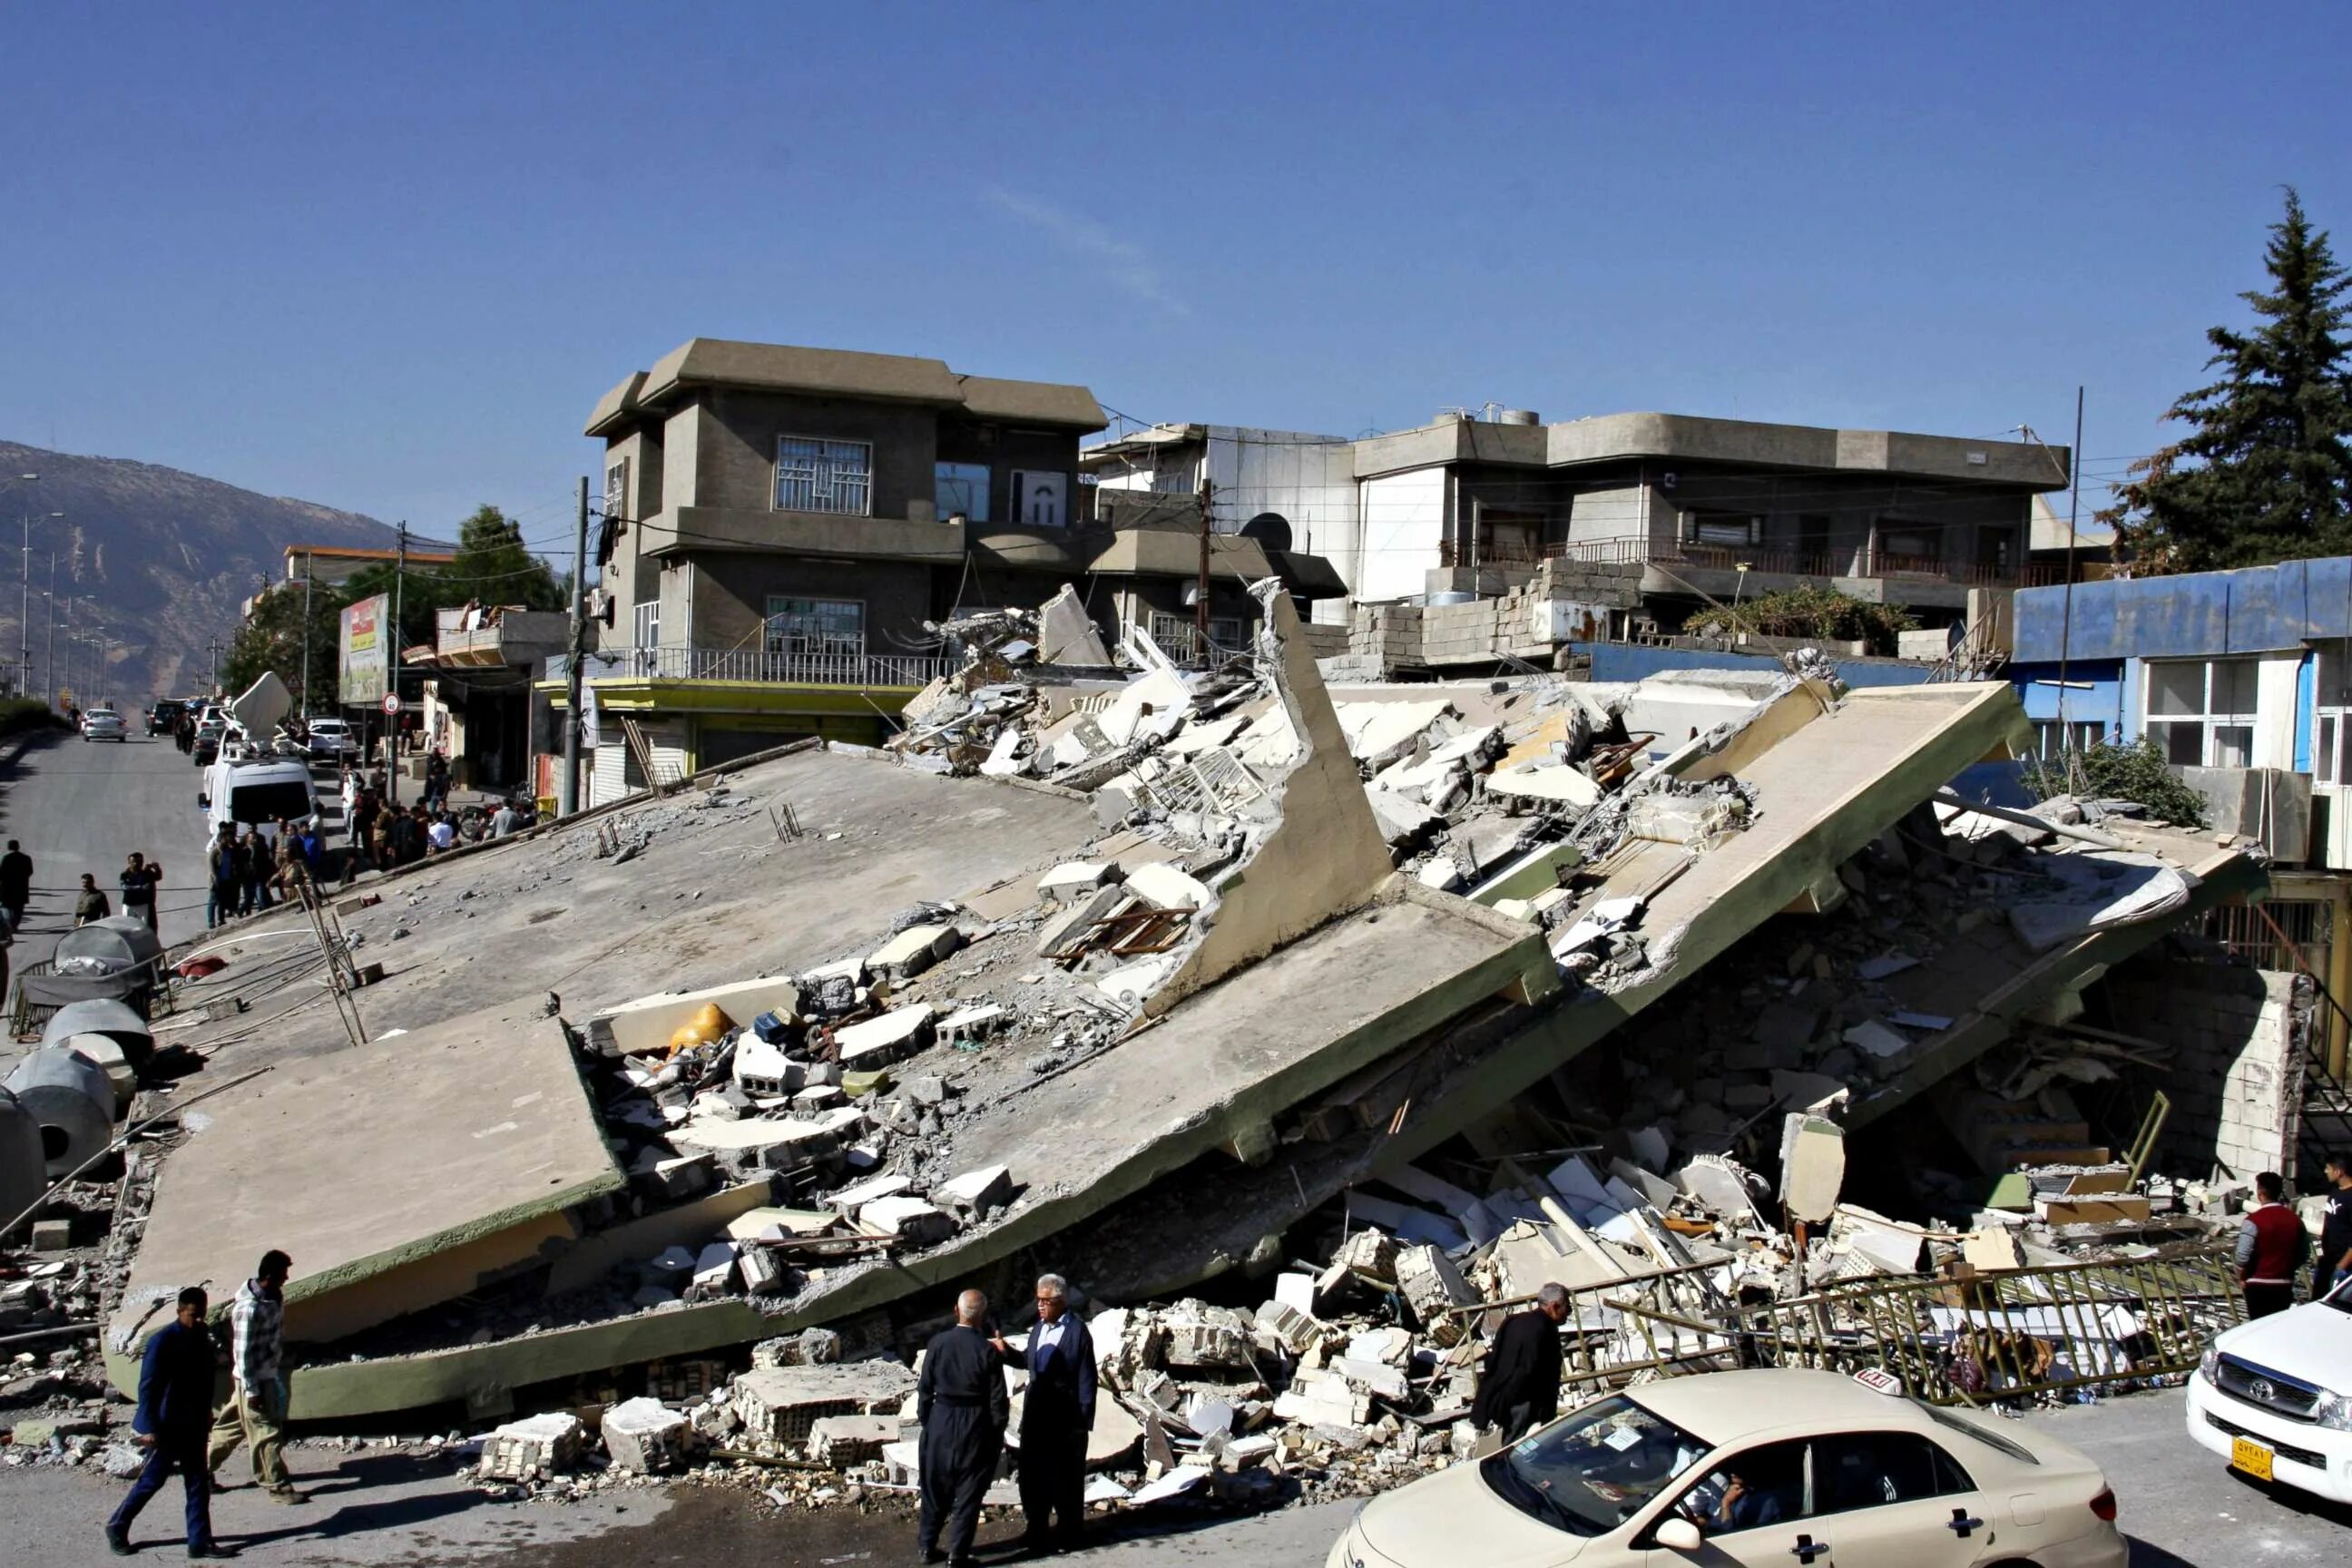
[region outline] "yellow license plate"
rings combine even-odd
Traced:
[[[2273,1479],[2273,1451],[2268,1447],[2243,1437],[2233,1437],[2231,1463],[2231,1468],[2246,1473],[2260,1480],[2270,1481]]]

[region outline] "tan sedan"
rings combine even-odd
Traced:
[[[2069,1445],[1985,1415],[1951,1413],[1835,1373],[1760,1370],[1665,1379],[1594,1402],[1482,1461],[1462,1463],[1365,1505],[1328,1556],[1327,1568],[1528,1568],[1572,1563],[1581,1568],[2125,1568],[2114,1496],[2097,1465]]]

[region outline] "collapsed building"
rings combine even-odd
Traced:
[[[1362,1455],[1365,1483],[1468,1451],[1459,1420],[1491,1313],[1551,1282],[1572,1291],[1578,1384],[1789,1355],[1886,1365],[1931,1396],[2167,1374],[2235,1309],[2196,1216],[2212,1194],[2150,1184],[2062,1102],[2073,1065],[2105,1048],[2083,998],[2115,966],[2263,880],[2259,853],[2073,802],[2013,812],[1949,787],[2021,739],[2022,711],[2007,685],[1957,683],[1849,692],[1801,661],[1784,677],[1327,689],[1286,598],[1272,591],[1253,655],[1211,670],[1181,669],[1131,627],[1114,655],[1059,602],[946,626],[970,656],[913,702],[887,749],[803,743],[396,878],[316,920],[318,945],[382,963],[384,979],[349,995],[364,1045],[324,1040],[317,983],[257,940],[189,992],[174,1045],[267,1073],[212,1099],[159,1161],[142,1151],[107,1274],[106,1362],[119,1387],[183,1284],[237,1280],[265,1247],[287,1249],[294,1419],[380,1423],[457,1405],[477,1422],[603,1409],[614,1459],[656,1468],[698,1443],[801,1454],[905,1484],[903,1353],[938,1322],[953,1289],[1053,1268],[1081,1289],[1122,1415],[1096,1445],[1148,1498]],[[1847,1152],[1874,1125],[1932,1114],[1979,1153],[1927,1225],[1848,1202]],[[577,1431],[522,1422],[485,1447],[485,1473],[528,1477],[578,1450]]]

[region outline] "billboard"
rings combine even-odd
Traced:
[[[391,640],[394,636],[388,595],[377,595],[356,602],[341,611],[338,698],[344,704],[374,704],[386,693]]]

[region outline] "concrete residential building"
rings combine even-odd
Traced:
[[[596,548],[612,624],[589,673],[600,709],[640,722],[658,769],[706,766],[812,733],[877,741],[906,700],[955,660],[925,625],[999,605],[1034,606],[1072,584],[1110,647],[1122,619],[1147,626],[1179,657],[1192,652],[1202,556],[1196,509],[1138,493],[1136,504],[1100,517],[1080,476],[1079,439],[1106,422],[1087,387],[963,375],[938,360],[696,338],[604,395],[585,429],[606,443],[604,524]],[[1236,647],[1255,624],[1246,583],[1281,575],[1303,603],[1345,591],[1328,566],[1290,551],[1288,537],[1233,536],[1212,541],[1210,637]],[[598,799],[639,783],[617,735],[606,735],[597,759]]]

